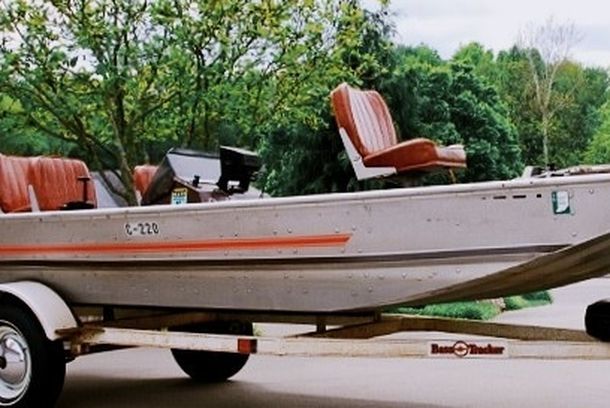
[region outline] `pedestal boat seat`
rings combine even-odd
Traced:
[[[466,156],[463,145],[439,146],[431,140],[424,138],[417,138],[399,143],[388,107],[379,93],[371,90],[366,91],[353,88],[344,82],[330,93],[333,108],[341,137],[357,177],[360,180],[402,174],[427,173],[447,169],[460,169],[466,167]]]

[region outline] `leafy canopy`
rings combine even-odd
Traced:
[[[352,75],[354,67],[344,65],[344,54],[360,47],[368,22],[357,0],[265,0],[257,2],[246,0],[161,0],[154,2],[142,0],[14,0],[5,2],[0,10],[0,27],[4,34],[0,49],[0,91],[23,107],[13,113],[22,128],[28,128],[52,138],[76,144],[80,154],[97,168],[114,169],[124,185],[123,196],[134,203],[131,173],[134,166],[150,158],[156,159],[167,146],[174,145],[211,149],[222,143],[232,143],[255,148],[270,125],[302,123],[315,127],[320,125],[319,105],[324,104],[332,81]],[[356,69],[375,68],[375,61],[365,59]]]

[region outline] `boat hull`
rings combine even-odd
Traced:
[[[610,175],[593,175],[544,179],[532,179],[464,185],[189,205],[7,215],[0,216],[0,282],[35,279],[52,287],[72,304],[84,304],[298,312],[331,312],[381,309],[392,305],[425,303],[441,290],[486,277],[603,234],[610,230],[610,212],[604,207],[610,200]],[[531,284],[510,288],[506,293],[545,285]],[[472,297],[483,297],[494,288],[482,287]]]

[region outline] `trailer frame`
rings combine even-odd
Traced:
[[[122,321],[88,324],[75,329],[61,330],[57,333],[69,344],[72,356],[84,355],[99,346],[147,347],[276,356],[325,357],[444,358],[487,358],[561,360],[571,359],[610,360],[610,344],[601,342],[587,335],[584,331],[558,328],[439,318],[385,314],[375,315],[367,322],[365,316],[302,316],[293,319],[288,315],[247,315],[233,314],[225,315],[200,313],[142,318],[131,321],[131,328]],[[133,327],[154,322],[170,326],[196,321],[205,322],[212,318],[228,320],[242,317],[261,322],[305,322],[313,318],[317,321],[316,330],[285,336],[265,336],[221,335],[170,331],[163,329],[143,329]],[[398,339],[384,337],[406,332],[415,333]],[[326,323],[343,323],[328,329]]]
[[[66,362],[87,354],[131,347],[152,347],[170,349],[176,362],[184,372],[197,381],[223,381],[240,371],[251,355],[314,357],[330,357],[484,359],[597,360],[610,360],[610,343],[601,342],[579,330],[379,313],[340,314],[266,313],[247,311],[216,311],[169,309],[122,308],[111,305],[69,305],[57,292],[38,282],[17,282],[0,286],[0,405],[13,408],[48,405],[50,401],[56,401],[63,387]],[[279,336],[257,334],[253,329],[253,323],[276,323],[307,324],[315,329]]]

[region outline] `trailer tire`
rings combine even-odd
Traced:
[[[175,360],[182,370],[195,381],[205,383],[221,382],[227,380],[241,370],[247,362],[249,355],[234,353],[185,350],[173,349],[171,351]],[[251,336],[253,333],[253,327],[252,323],[248,323],[235,321],[216,321],[171,328],[172,331],[178,331],[194,333],[244,335]]]
[[[42,327],[34,315],[24,307],[8,304],[0,306],[0,407],[24,408],[51,407],[55,405],[63,386],[65,377],[66,363],[62,342],[48,340]]]
[[[589,335],[598,339],[604,342],[610,342],[610,299],[601,300],[588,306],[585,315],[585,325],[586,331]]]

